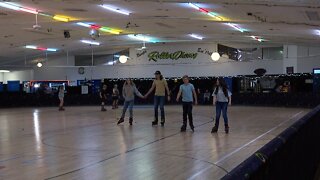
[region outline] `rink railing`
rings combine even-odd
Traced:
[[[243,162],[222,178],[222,180],[237,180],[256,179],[260,180],[279,179],[299,179],[304,180],[308,179],[313,180],[320,163],[320,105],[319,105],[280,134],[256,152]]]

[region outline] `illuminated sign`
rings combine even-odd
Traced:
[[[315,69],[313,70],[314,74],[320,74],[320,69]]]

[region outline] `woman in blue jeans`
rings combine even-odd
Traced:
[[[224,119],[225,131],[227,133],[229,133],[229,128],[227,112],[228,105],[231,105],[231,97],[232,93],[229,91],[227,86],[226,83],[223,78],[218,78],[216,82],[216,86],[212,95],[213,97],[213,105],[216,105],[216,118],[215,125],[212,129],[211,133],[215,133],[218,131],[220,115],[221,115],[221,110]]]
[[[167,82],[162,76],[160,71],[156,71],[155,74],[155,79],[153,82],[152,86],[148,92],[145,96],[146,97],[153,91],[155,90],[154,101],[154,121],[152,122],[152,126],[157,125],[158,123],[158,109],[160,105],[161,117],[161,126],[164,126],[165,120],[165,116],[164,107],[166,92],[167,90],[167,98],[169,102],[170,100],[170,93]]]
[[[120,123],[124,122],[125,113],[129,107],[129,114],[130,112],[129,120],[129,124],[132,125],[133,121],[133,108],[135,95],[136,95],[141,98],[145,98],[141,94],[137,89],[135,85],[132,81],[131,79],[127,79],[123,86],[122,94],[124,98],[125,99],[124,104],[122,115],[120,119],[117,124],[119,125]]]

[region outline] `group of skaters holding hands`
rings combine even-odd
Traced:
[[[165,113],[164,106],[166,98],[170,102],[170,91],[167,82],[163,77],[160,71],[155,71],[155,78],[149,91],[143,96],[138,90],[134,83],[130,78],[126,80],[123,86],[122,91],[122,95],[124,99],[124,104],[121,116],[117,124],[120,124],[124,122],[125,115],[127,110],[129,109],[129,124],[132,125],[133,123],[133,108],[135,96],[145,99],[154,91],[154,118],[152,122],[152,126],[158,125],[159,121],[158,116],[158,110],[160,107],[160,123],[163,127],[165,123]],[[231,105],[231,96],[232,94],[228,88],[223,78],[218,78],[215,83],[214,90],[212,94],[213,98],[213,104],[216,109],[216,113],[215,124],[212,129],[211,133],[217,133],[219,126],[219,121],[222,111],[222,115],[224,119],[225,131],[227,133],[229,133],[229,128],[227,112],[228,106]],[[189,77],[185,74],[182,79],[183,79],[183,84],[180,85],[178,94],[175,101],[180,102],[180,98],[182,100],[183,116],[183,124],[181,127],[181,132],[185,132],[187,128],[187,122],[189,119],[189,125],[191,130],[194,131],[193,117],[192,112],[193,106],[198,104],[196,91],[193,85],[189,81]],[[118,104],[119,96],[120,94],[117,85],[115,85],[112,91],[112,109],[118,109]],[[105,103],[107,98],[107,85],[104,84],[100,92],[101,106],[101,111],[106,111],[105,107]],[[60,87],[59,96],[60,101],[59,110],[63,110],[63,99],[64,95],[61,93],[64,87]]]

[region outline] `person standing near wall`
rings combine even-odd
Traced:
[[[120,123],[124,122],[125,113],[129,107],[129,124],[132,125],[133,121],[133,111],[134,99],[136,95],[141,98],[145,98],[137,89],[135,85],[130,78],[128,79],[127,79],[123,86],[122,93],[122,94],[124,98],[125,99],[123,108],[122,115],[120,119],[117,124],[119,125]]]
[[[100,91],[101,107],[101,111],[106,111],[105,106],[104,108],[107,98],[107,86],[105,83],[102,87],[102,89]]]
[[[118,108],[118,104],[119,94],[120,94],[118,88],[118,86],[119,85],[115,84],[112,91],[112,98],[113,102],[112,105],[112,109],[114,109]]]
[[[195,101],[195,105],[197,105],[198,104],[197,99],[197,94],[193,85],[194,84],[189,83],[189,78],[186,74],[184,77],[183,75],[183,80],[184,84],[180,85],[180,87],[176,100],[178,103],[181,95],[182,97],[183,115],[183,124],[181,128],[181,132],[185,132],[186,131],[187,123],[187,117],[188,117],[191,130],[194,131],[193,119],[192,112],[193,105],[193,101]]]
[[[62,86],[59,86],[58,97],[60,101],[59,107],[59,111],[64,111],[65,110],[63,106],[64,106],[64,95],[65,91],[64,90],[64,86],[60,85]]]
[[[203,96],[203,104],[210,104],[210,96],[211,94],[207,88]]]
[[[216,86],[212,95],[213,97],[213,105],[217,106],[216,107],[216,118],[215,125],[212,129],[211,133],[215,133],[218,131],[219,125],[219,121],[221,113],[222,110],[223,119],[224,117],[225,131],[227,133],[229,133],[229,126],[227,112],[228,105],[231,105],[231,97],[232,93],[229,91],[227,86],[226,83],[223,78],[218,78],[216,82]]]
[[[149,94],[155,90],[154,99],[154,121],[152,121],[152,126],[157,125],[158,123],[158,109],[160,105],[161,117],[161,126],[164,126],[165,120],[165,114],[164,107],[166,92],[167,90],[167,100],[170,101],[170,93],[167,82],[163,77],[160,71],[156,71],[155,74],[155,79],[153,82],[152,86],[145,96],[146,97],[148,97]]]

